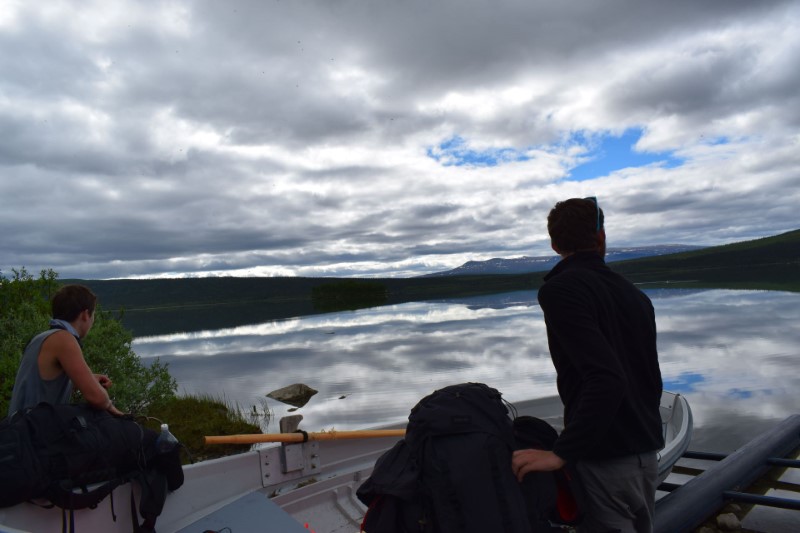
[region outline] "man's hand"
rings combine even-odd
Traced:
[[[563,459],[551,451],[532,449],[516,450],[512,457],[512,470],[520,483],[525,475],[530,472],[537,471],[554,471],[563,467],[566,463]]]
[[[113,384],[111,380],[108,376],[100,374],[94,374],[94,376],[98,383],[105,389],[109,389],[112,385]]]

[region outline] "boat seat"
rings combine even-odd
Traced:
[[[238,499],[182,529],[177,533],[195,533],[205,531],[218,531],[222,530],[236,532],[257,531],[267,533],[309,533],[309,531],[288,514],[260,492],[253,492]]]

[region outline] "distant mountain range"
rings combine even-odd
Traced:
[[[551,269],[561,258],[554,254],[550,256],[512,258],[508,259],[495,258],[484,261],[471,261],[451,270],[427,274],[419,277],[455,276],[466,275],[520,274],[545,271]],[[674,244],[650,246],[619,248],[608,248],[606,256],[606,262],[622,261],[639,258],[672,254],[702,249],[704,247],[698,246]]]
[[[328,284],[350,283],[354,278],[249,278],[219,277],[139,280],[61,280],[86,284],[97,294],[104,310],[121,313],[123,324],[138,336],[217,329],[324,312],[314,304],[312,294],[315,288]],[[607,260],[614,262],[611,268],[645,289],[665,288],[767,290],[800,292],[800,229],[773,236],[712,247],[673,245],[609,249]],[[551,257],[528,257],[469,262],[457,269],[423,277],[367,279],[370,283],[378,282],[385,286],[389,305],[415,301],[476,297],[520,291],[535,291],[543,282],[544,273],[559,259],[555,254]]]

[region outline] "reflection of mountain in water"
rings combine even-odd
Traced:
[[[671,288],[648,288],[646,289],[641,289],[652,299],[659,299],[680,297],[693,295],[718,289],[701,288],[697,289]]]
[[[295,317],[322,313],[313,307],[312,302],[308,301],[288,301],[278,305],[259,302],[241,302],[210,304],[201,306],[159,309],[135,309],[125,310],[122,323],[137,337],[168,334],[172,333],[222,329]]]
[[[517,291],[498,294],[494,294],[461,298],[431,300],[430,303],[461,304],[472,310],[489,309],[505,309],[513,307],[525,307],[538,306],[537,291]],[[710,291],[715,289],[676,289],[664,288],[662,289],[646,289],[642,290],[652,299],[659,299],[683,297]]]
[[[516,291],[504,293],[460,298],[433,300],[430,303],[459,304],[464,305],[469,309],[473,310],[486,309],[504,309],[512,307],[530,307],[538,304],[536,291]]]

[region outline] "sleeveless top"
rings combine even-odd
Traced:
[[[61,329],[51,329],[35,336],[24,350],[14,385],[8,413],[9,417],[18,410],[28,407],[32,407],[41,402],[46,402],[52,404],[68,404],[72,391],[72,383],[65,372],[51,380],[45,380],[40,377],[38,366],[38,358],[43,342],[51,335]]]

